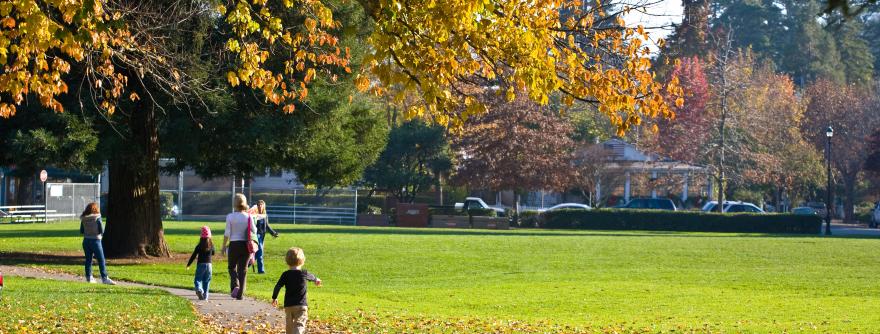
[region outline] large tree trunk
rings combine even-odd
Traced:
[[[170,256],[169,251],[164,239],[159,198],[159,176],[158,172],[159,154],[158,125],[154,108],[151,103],[144,101],[137,110],[133,111],[128,119],[131,136],[120,146],[109,164],[110,183],[107,210],[107,228],[104,241],[105,252],[110,256],[119,257]]]
[[[35,178],[33,177],[33,173],[23,174],[17,177],[17,181],[15,185],[14,204],[17,205],[31,205],[38,204],[40,203],[35,203],[33,190]]]

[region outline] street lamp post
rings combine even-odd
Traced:
[[[831,146],[831,142],[834,132],[832,127],[828,126],[825,132],[827,140],[826,149],[826,173],[827,177],[826,200],[826,224],[825,235],[831,235],[831,211],[833,206],[832,203],[832,186],[831,163],[832,155]]]

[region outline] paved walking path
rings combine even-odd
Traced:
[[[174,288],[121,281],[117,281],[117,285],[144,288],[156,288],[164,290],[173,295],[189,300],[197,311],[213,326],[222,328],[222,332],[233,333],[238,333],[246,331],[261,333],[284,333],[284,319],[283,312],[274,308],[268,303],[245,296],[243,300],[233,300],[228,293],[211,293],[209,301],[198,300],[193,290]],[[62,272],[50,271],[29,267],[0,265],[0,271],[8,281],[10,276],[25,277],[69,281],[83,281],[84,277]],[[318,323],[310,321],[309,326],[309,333],[332,333],[332,331]]]
[[[832,236],[871,236],[880,237],[880,229],[874,228],[868,228],[867,226],[863,225],[835,223],[832,221],[831,227],[832,231]],[[824,224],[822,230],[824,233]]]

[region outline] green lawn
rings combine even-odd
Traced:
[[[80,282],[66,282],[60,283],[56,281],[13,277],[5,277],[5,284],[0,301],[0,333],[195,333],[205,331],[188,301],[171,295],[157,289],[125,288],[91,284]]]
[[[625,332],[655,332],[687,329],[704,332],[880,332],[880,260],[877,256],[880,239],[836,238],[694,233],[557,231],[499,231],[338,227],[276,224],[282,237],[267,240],[269,275],[249,275],[249,293],[268,300],[273,284],[284,267],[283,254],[288,246],[304,247],[307,257],[306,267],[324,280],[325,288],[310,288],[310,315],[354,329],[369,327],[414,332],[405,326],[446,327],[443,322],[457,322],[465,331],[484,332],[484,326],[509,327],[504,321],[515,321],[547,331],[551,325],[574,326],[594,330],[623,327]],[[79,251],[81,245],[76,223],[0,226],[0,251]],[[184,271],[184,264],[110,265],[110,277],[190,288],[192,271]],[[166,223],[166,236],[174,252],[188,252],[197,244],[199,223]],[[224,292],[229,288],[224,262],[217,261],[213,288]],[[222,223],[211,223],[217,245],[222,241]],[[79,264],[50,264],[75,273],[83,271]]]

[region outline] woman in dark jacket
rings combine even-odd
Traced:
[[[266,212],[266,203],[262,200],[260,200],[254,210],[254,217],[257,219],[256,226],[259,248],[255,254],[255,258],[258,274],[265,274],[263,257],[264,251],[264,240],[267,232],[277,239],[278,233],[273,230],[269,224],[268,216]]]

